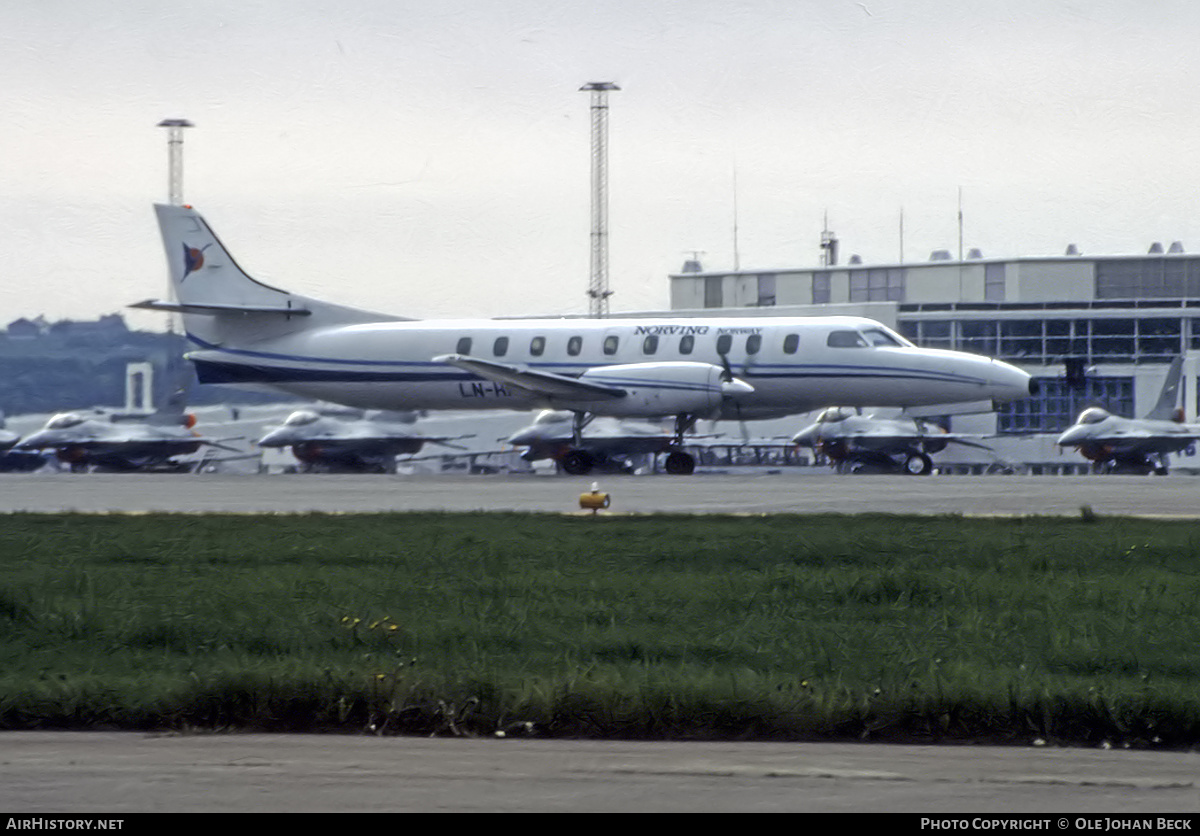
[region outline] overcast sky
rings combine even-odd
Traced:
[[[417,317],[584,313],[589,269],[589,97],[577,89],[587,81],[615,81],[623,90],[610,95],[610,253],[614,311],[667,307],[668,278],[695,249],[708,269],[733,268],[735,183],[740,264],[745,270],[814,265],[825,211],[846,255],[857,252],[868,264],[901,259],[900,212],[904,213],[903,259],[924,261],[935,248],[958,249],[957,200],[962,187],[966,245],[992,256],[1053,255],[1075,242],[1085,253],[1140,253],[1155,240],[1200,252],[1200,96],[1200,4],[1189,0],[1015,0],[965,4],[959,0],[673,0],[448,0],[248,0],[158,3],[147,0],[0,0],[0,326],[20,316],[91,318],[165,291],[165,264],[150,205],[167,195],[166,117],[187,117],[184,197],[200,210],[246,270],[266,282],[335,301]],[[127,313],[137,327],[166,327],[160,314]]]

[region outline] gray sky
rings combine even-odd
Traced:
[[[415,2],[404,0],[250,0],[156,3],[145,0],[0,0],[0,326],[19,316],[90,318],[165,292],[165,265],[150,203],[166,199],[166,135],[154,126],[162,117],[186,117],[185,192],[247,271],[266,282],[347,304],[420,317],[586,312],[589,244],[589,100],[582,83],[610,79],[624,88],[610,97],[610,247],[614,311],[667,307],[667,277],[696,248],[709,269],[732,268],[735,170],[741,261],[746,269],[814,265],[825,210],[843,249],[873,263],[900,259],[898,220],[903,207],[905,261],[925,260],[933,248],[958,249],[957,195],[963,189],[965,244],[992,256],[1060,254],[1070,242],[1091,253],[1139,253],[1156,240],[1200,251],[1198,123],[1200,4],[1187,0],[1015,0],[968,4],[957,0],[693,0],[546,0]],[[138,327],[165,327],[159,314],[127,312]]]

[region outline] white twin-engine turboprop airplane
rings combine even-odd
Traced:
[[[298,395],[370,409],[563,409],[575,412],[577,436],[592,415],[631,418],[675,416],[678,442],[699,418],[764,419],[805,412],[830,405],[906,407],[1021,399],[1031,394],[1031,376],[1006,363],[975,355],[917,347],[876,321],[850,317],[555,319],[418,321],[335,305],[267,286],[244,274],[198,212],[188,206],[157,205],[175,302],[145,301],[134,307],[181,312],[192,349],[188,354],[202,383],[264,383]],[[667,458],[669,472],[690,473],[695,462],[680,449]]]

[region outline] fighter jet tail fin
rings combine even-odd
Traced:
[[[1183,411],[1177,407],[1182,374],[1183,357],[1177,357],[1171,364],[1168,370],[1160,396],[1154,408],[1146,417],[1151,419],[1183,422]]]

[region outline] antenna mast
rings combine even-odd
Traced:
[[[837,265],[838,241],[833,231],[829,230],[828,215],[827,210],[824,216],[823,228],[820,247],[822,252],[822,265],[828,267]]]
[[[608,285],[608,241],[607,148],[608,114],[607,92],[621,90],[613,82],[590,82],[579,89],[591,93],[592,132],[591,137],[591,268],[588,292],[589,302],[589,315],[594,318],[607,317],[609,310],[609,297],[613,294]]]
[[[183,136],[183,129],[195,126],[191,122],[185,119],[164,119],[156,126],[168,128],[169,186],[168,202],[174,206],[182,205],[183,160],[182,156]]]

